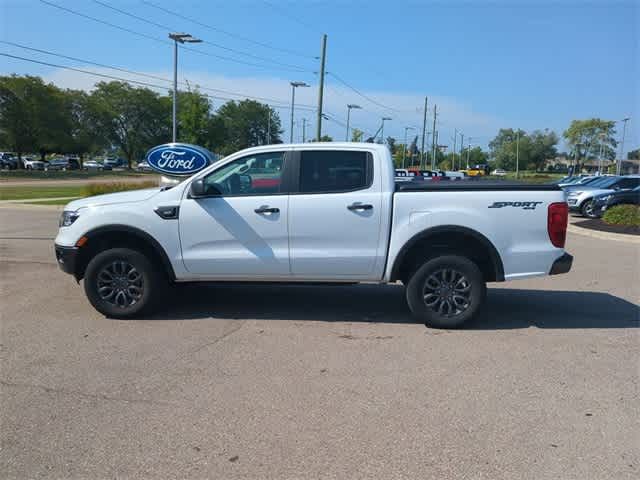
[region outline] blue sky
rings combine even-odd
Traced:
[[[440,144],[450,144],[455,127],[472,137],[472,143],[486,145],[500,127],[520,127],[526,130],[551,128],[560,134],[573,118],[598,117],[617,120],[630,115],[625,151],[640,145],[638,77],[640,1],[394,1],[227,1],[148,1],[199,22],[199,24],[168,14],[140,0],[100,0],[116,8],[158,24],[152,25],[115,11],[91,0],[46,0],[50,2],[159,39],[167,38],[166,25],[177,31],[186,31],[209,42],[193,47],[207,54],[180,51],[180,77],[194,85],[278,100],[283,124],[288,132],[290,80],[307,81],[313,88],[298,89],[297,104],[316,105],[318,60],[322,32],[328,33],[326,109],[335,121],[325,122],[323,130],[340,140],[345,135],[346,103],[358,103],[364,110],[353,111],[352,124],[374,133],[382,115],[392,117],[384,131],[402,140],[405,126],[421,127],[423,96],[430,97],[429,116],[434,102],[439,106],[438,128]],[[0,39],[108,65],[171,78],[172,45],[134,35],[58,9],[37,0],[0,0]],[[96,77],[0,56],[0,73],[36,73],[62,86],[90,89]],[[0,52],[163,85],[171,84],[26,50],[0,43]],[[314,130],[315,112],[296,108],[295,135],[299,140],[303,116]],[[225,100],[214,99],[215,107]]]

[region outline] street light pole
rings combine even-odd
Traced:
[[[309,85],[304,82],[298,81],[293,81],[289,83],[292,87],[291,115],[290,120],[290,143],[293,143],[294,133],[294,116],[295,94],[295,89],[298,87],[309,87]]]
[[[382,144],[384,144],[384,125],[385,121],[390,121],[393,119],[389,117],[382,117],[382,122],[380,132],[381,130],[381,136]]]
[[[407,144],[408,140],[407,135],[408,130],[412,130],[416,128],[415,127],[407,126],[409,127],[404,127],[404,143],[403,147],[402,166],[403,170],[405,167],[405,160],[406,156]]]
[[[170,39],[174,40],[173,77],[172,125],[172,141],[174,144],[177,140],[177,87],[178,81],[177,81],[178,47],[178,43],[199,43],[203,41],[185,33],[175,33],[175,32],[168,35]]]
[[[348,108],[347,119],[346,136],[345,141],[349,141],[350,121],[350,113],[351,109],[361,109],[362,107],[358,105],[354,104],[348,104],[347,107]]]
[[[630,117],[625,117],[627,118],[622,119],[623,125],[623,133],[621,142],[621,146],[619,159],[617,163],[616,174],[620,176],[624,152],[624,147],[626,131],[627,123],[630,119]]]

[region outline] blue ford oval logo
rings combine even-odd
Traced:
[[[170,175],[191,175],[203,169],[213,161],[212,156],[206,149],[194,145],[173,143],[153,147],[146,155],[146,159],[150,167],[159,172]]]

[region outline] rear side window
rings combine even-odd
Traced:
[[[373,160],[371,154],[367,152],[349,151],[302,151],[301,155],[300,168],[300,193],[325,193],[332,192],[336,193],[353,191],[367,188],[372,184],[373,174]]]
[[[632,189],[636,187],[640,184],[640,178],[626,178],[617,182],[617,187],[621,189]]]

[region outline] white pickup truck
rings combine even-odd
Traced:
[[[387,147],[363,143],[326,143],[294,145],[274,145],[252,148],[228,156],[170,188],[156,188],[104,195],[74,201],[65,206],[55,244],[56,258],[62,270],[84,280],[85,293],[95,309],[108,316],[121,318],[141,315],[158,306],[171,282],[215,281],[344,283],[401,281],[405,286],[408,306],[416,317],[430,326],[448,328],[459,326],[479,312],[485,300],[487,283],[569,272],[573,258],[564,251],[568,212],[563,192],[557,186],[479,182],[421,182],[395,183],[392,159]]]

